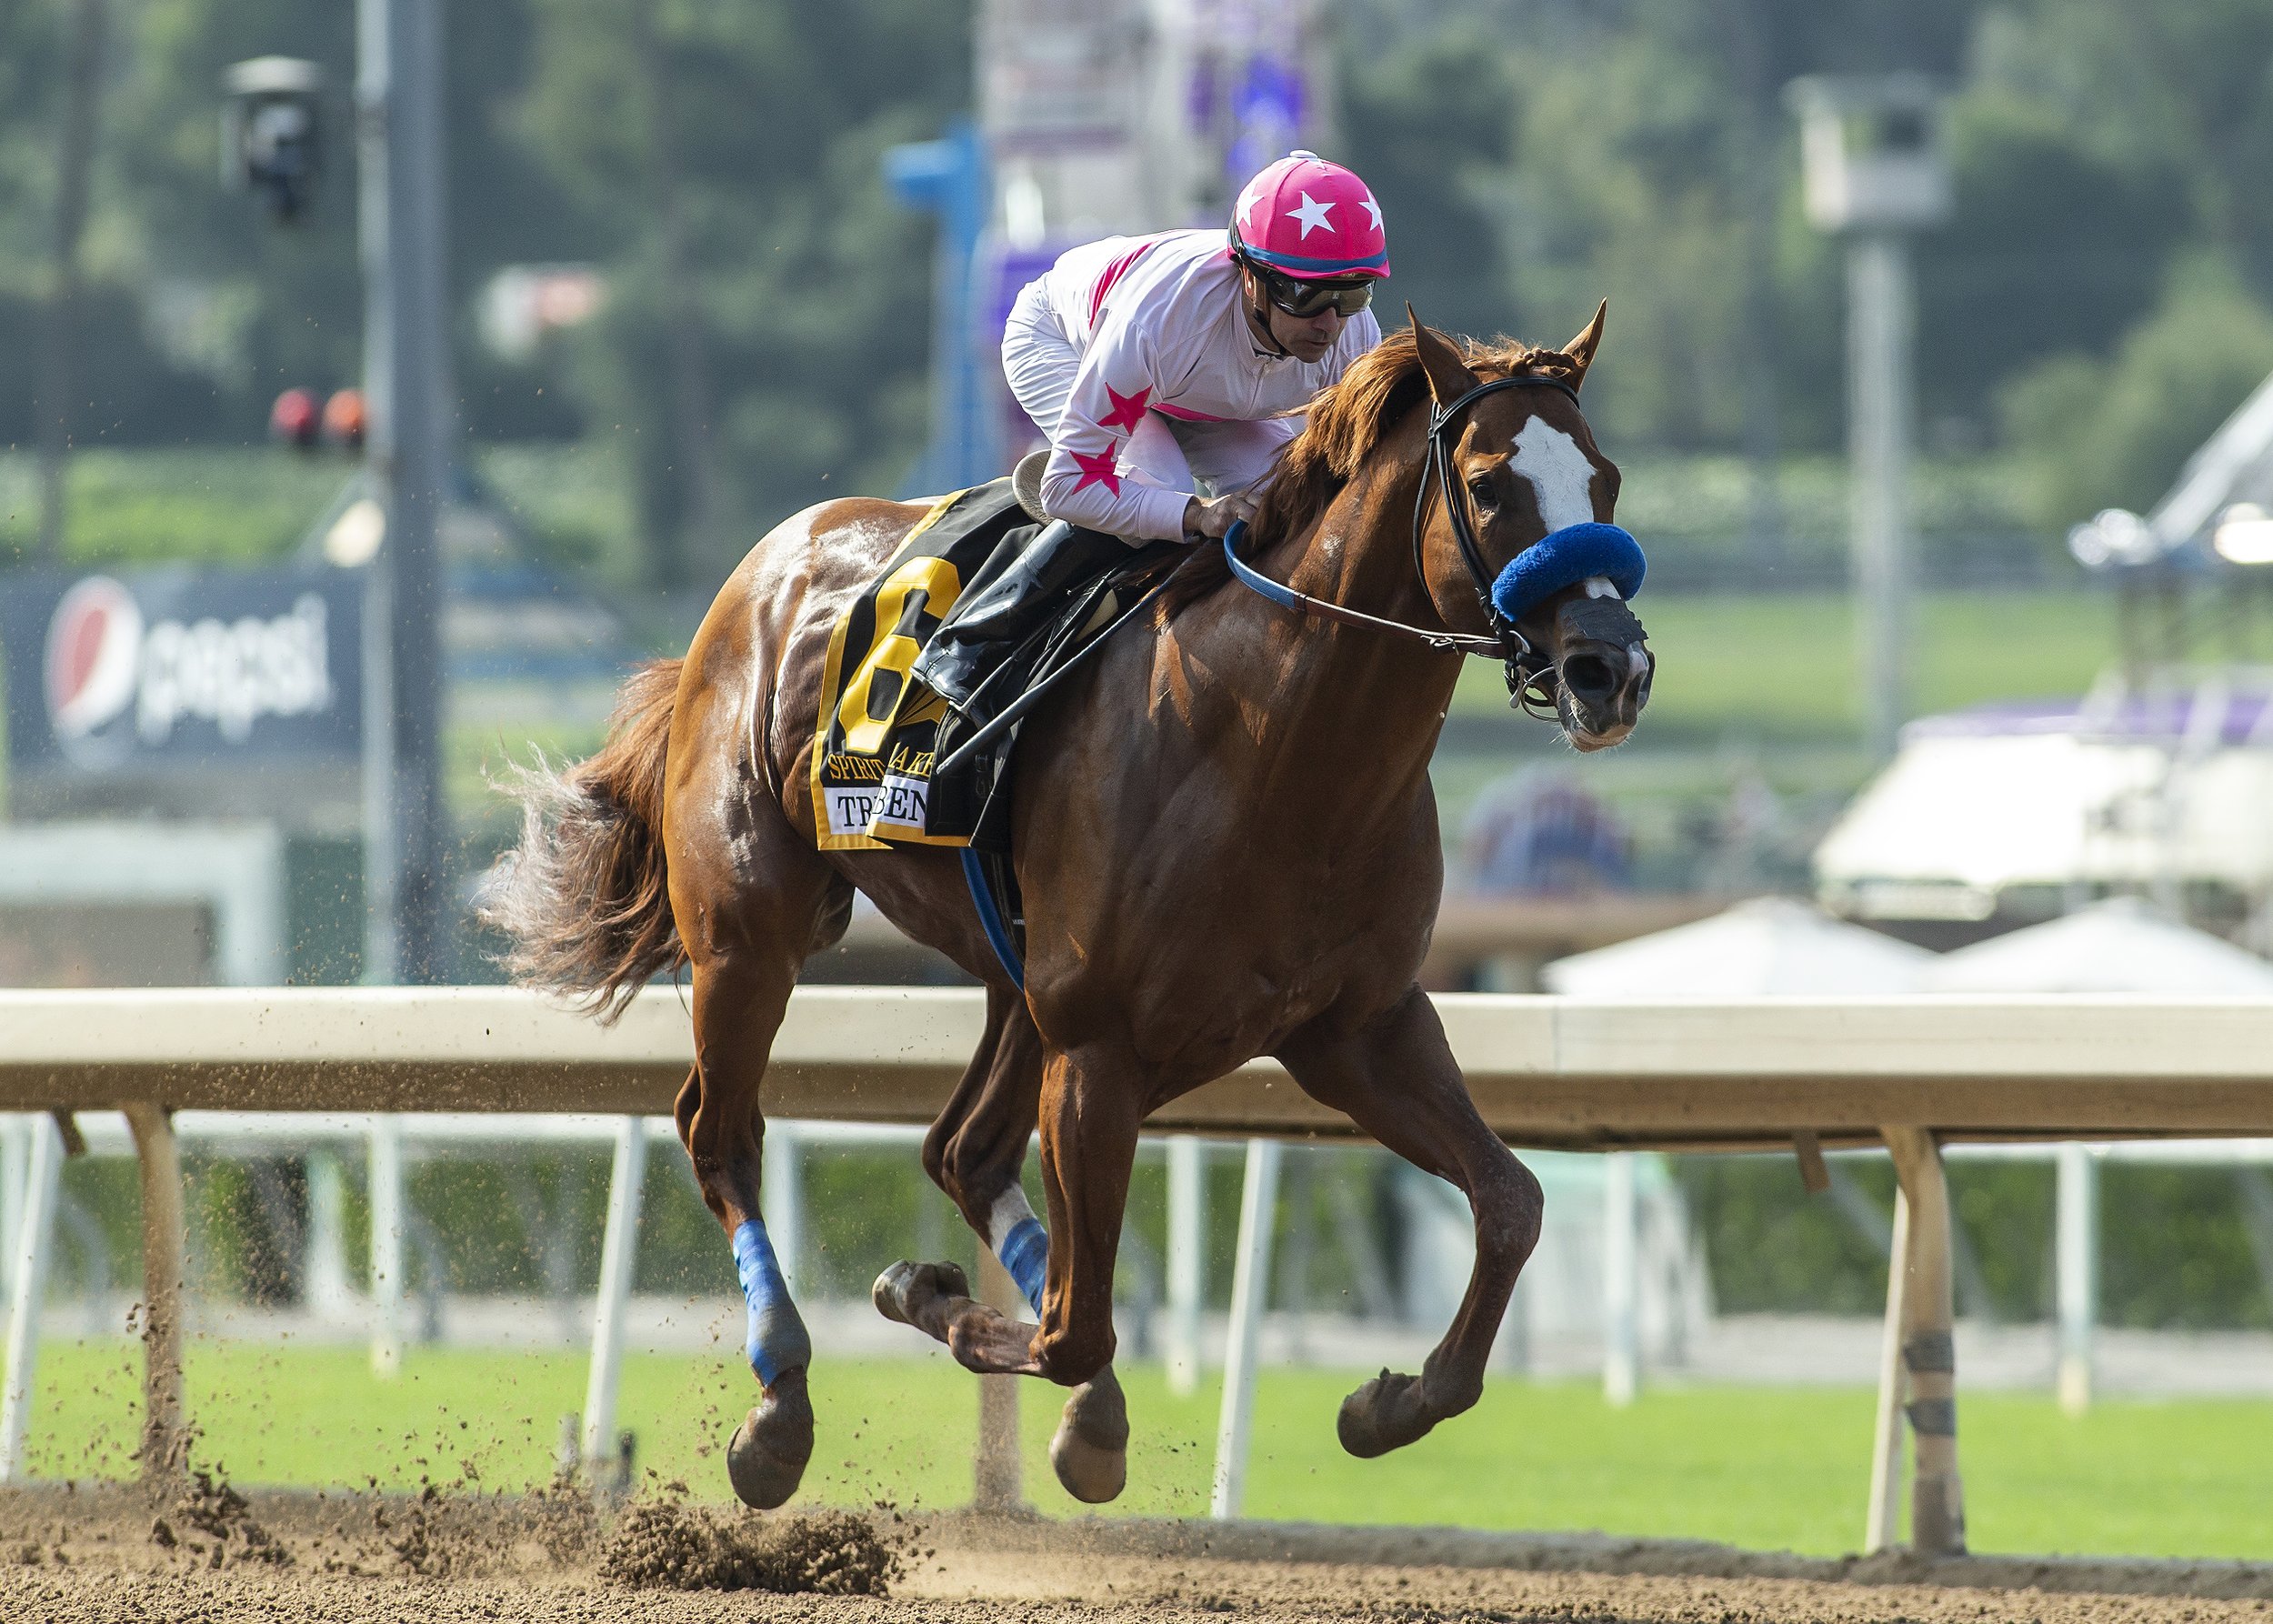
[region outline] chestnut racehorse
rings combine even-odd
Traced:
[[[750,1304],[749,1356],[763,1392],[728,1447],[729,1479],[746,1502],[776,1506],[794,1492],[812,1448],[808,1343],[759,1219],[761,1080],[800,965],[844,932],[856,888],[901,929],[986,983],[986,1035],[923,1148],[926,1169],[1024,1287],[1040,1318],[1030,1328],[976,1301],[953,1264],[897,1264],[876,1283],[878,1308],[946,1342],[970,1369],[1038,1375],[1075,1388],[1051,1455],[1071,1493],[1107,1500],[1124,1482],[1126,1418],[1112,1376],[1114,1267],[1139,1128],[1153,1109],[1262,1055],[1407,1160],[1460,1187],[1475,1213],[1476,1262],[1457,1318],[1417,1376],[1382,1373],[1344,1401],[1337,1431],[1349,1451],[1367,1458],[1407,1443],[1477,1401],[1492,1339],[1540,1228],[1541,1187],[1478,1117],[1417,974],[1440,901],[1441,845],[1428,764],[1463,662],[1440,637],[1487,629],[1457,523],[1493,573],[1553,529],[1612,520],[1620,475],[1597,446],[1577,400],[1601,335],[1602,312],[1562,351],[1457,344],[1416,322],[1357,362],[1288,447],[1252,524],[1246,561],[1316,599],[1440,634],[1437,645],[1294,611],[1234,582],[1213,543],[1186,559],[1168,592],[1027,717],[1018,747],[1012,855],[1026,920],[1024,991],[991,951],[956,852],[933,847],[818,851],[807,776],[830,629],[926,512],[924,506],[846,498],[807,509],[762,538],[720,591],[684,659],[649,665],[627,683],[603,750],[564,772],[524,772],[525,837],[490,880],[483,913],[514,942],[507,962],[525,985],[582,997],[606,1018],[656,973],[690,964],[696,1061],[675,1115],[706,1202],[728,1234]],[[1516,621],[1567,740],[1583,751],[1621,741],[1647,699],[1653,658],[1599,578],[1563,586]],[[1420,506],[1435,404],[1462,407],[1445,429],[1442,491]],[[1037,1120],[1048,1230],[1036,1222],[1019,1180]],[[1469,392],[1506,376],[1545,386]]]

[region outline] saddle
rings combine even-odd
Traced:
[[[1000,857],[1010,849],[1010,763],[1022,719],[1037,697],[1132,613],[1184,549],[1170,544],[1135,551],[1116,541],[1095,557],[1096,577],[1082,583],[1023,640],[986,651],[987,665],[971,675],[964,703],[951,706],[916,676],[917,660],[957,602],[978,598],[1016,564],[1040,529],[1006,477],[939,499],[833,627],[824,667],[811,773],[817,843],[823,849],[875,848],[904,844],[960,847]],[[996,863],[994,889],[1006,893],[1007,864]]]

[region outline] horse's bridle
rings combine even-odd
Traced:
[[[1237,557],[1237,542],[1247,527],[1244,520],[1235,524],[1224,537],[1224,553],[1232,573],[1247,586],[1281,606],[1314,617],[1381,631],[1422,643],[1437,650],[1494,657],[1503,660],[1512,702],[1528,711],[1553,710],[1556,669],[1492,601],[1493,576],[1481,555],[1464,492],[1455,485],[1451,440],[1467,408],[1487,395],[1518,386],[1543,386],[1558,390],[1577,404],[1577,391],[1560,378],[1535,374],[1516,374],[1482,381],[1445,406],[1432,406],[1424,463],[1413,513],[1413,558],[1425,594],[1429,589],[1424,553],[1426,511],[1433,471],[1464,566],[1470,576],[1490,631],[1483,635],[1431,629],[1365,613],[1300,592],[1261,574]]]

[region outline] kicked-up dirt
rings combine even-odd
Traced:
[[[1304,1624],[1442,1624],[1543,1620],[1608,1624],[2273,1624],[2273,1569],[2226,1563],[2128,1563],[2008,1559],[1823,1560],[1743,1552],[1701,1544],[1415,1529],[899,1515],[890,1509],[761,1513],[690,1504],[675,1484],[607,1514],[574,1491],[506,1498],[428,1491],[420,1497],[242,1492],[207,1477],[159,1491],[121,1487],[0,1490],[0,1619],[56,1623],[441,1624],[504,1619],[609,1624],[781,1619],[870,1624],[1198,1620],[1228,1616]]]

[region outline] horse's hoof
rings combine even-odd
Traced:
[[[772,1509],[786,1502],[797,1489],[814,1446],[814,1419],[806,1388],[806,1371],[802,1368],[784,1372],[738,1426],[727,1448],[727,1471],[734,1491],[744,1503],[758,1509]]]
[[[1437,1418],[1428,1413],[1423,1398],[1421,1378],[1385,1370],[1344,1398],[1337,1416],[1337,1436],[1346,1452],[1361,1459],[1372,1459],[1416,1441],[1432,1429]]]
[[[872,1302],[879,1313],[889,1321],[918,1327],[917,1304],[942,1296],[969,1298],[968,1279],[959,1266],[951,1262],[924,1263],[904,1260],[891,1265],[878,1276],[872,1288]]]
[[[1089,1382],[1075,1389],[1064,1406],[1061,1421],[1050,1445],[1050,1459],[1060,1484],[1072,1498],[1088,1504],[1102,1504],[1117,1499],[1126,1481],[1126,1447],[1129,1432],[1124,1397],[1109,1366]]]

